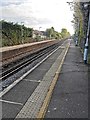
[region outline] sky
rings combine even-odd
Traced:
[[[47,28],[54,27],[55,30],[59,32],[61,32],[61,29],[64,28],[65,28],[72,34],[74,33],[73,26],[71,22],[73,18],[73,13],[70,9],[70,6],[66,3],[71,1],[73,0],[2,0],[2,2],[0,4],[0,11],[2,11],[2,17],[1,19],[5,20],[11,22],[9,21],[16,23],[23,24],[27,27],[28,27],[39,30],[46,30]]]

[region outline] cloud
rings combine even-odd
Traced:
[[[36,9],[36,13],[34,9],[33,11],[33,4],[32,6],[31,2],[27,2],[29,1],[25,2],[24,4],[24,2],[21,4],[16,5],[18,4],[10,4],[6,6],[2,6],[2,19],[3,19],[14,22],[20,22],[18,23],[23,22],[24,22],[25,25],[25,22],[27,27],[29,25],[33,26],[37,25],[46,24],[50,22],[52,22],[47,18],[41,16],[40,18],[40,14],[38,17],[38,12]],[[12,2],[14,3],[18,2],[16,1]],[[11,1],[10,3],[12,3]]]
[[[2,4],[4,5],[0,6],[0,11],[2,8],[2,19],[9,21],[21,23],[22,22],[24,22],[25,25],[30,27],[37,28],[41,27],[45,28],[46,25],[46,28],[51,26],[52,28],[52,26],[56,28],[58,30],[62,29],[60,28],[64,26],[66,26],[64,27],[70,28],[71,14],[68,6],[68,9],[66,3],[67,0],[59,1],[61,0],[2,0]]]
[[[12,4],[17,5],[19,5],[27,1],[28,0],[3,0],[0,2],[0,6],[8,6]]]

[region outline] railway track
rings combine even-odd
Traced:
[[[60,42],[52,45],[44,48],[45,49],[41,49],[41,50],[36,52],[33,54],[28,55],[28,56],[23,58],[18,61],[17,61],[14,63],[12,63],[6,66],[3,66],[2,76],[1,74],[0,77],[1,75],[0,80],[0,84],[2,84],[2,89],[0,90],[4,90],[8,85],[9,87],[9,85],[10,84],[15,81],[16,80],[9,80],[8,78],[19,72],[19,71],[23,69],[27,66],[31,64],[33,62],[37,60],[42,57],[46,56],[56,49],[62,42],[61,40]],[[9,84],[6,84],[8,83],[9,83]]]

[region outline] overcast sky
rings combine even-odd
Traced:
[[[70,6],[65,2],[69,1],[73,1],[71,0],[2,0],[2,2],[0,4],[0,10],[2,10],[2,19],[13,22],[17,22],[21,24],[21,22],[23,22],[22,24],[26,25],[25,26],[40,30],[46,30],[46,28],[54,27],[56,31],[60,32],[61,30],[61,28],[66,28],[72,35],[73,31],[73,27],[71,21],[73,16],[71,11],[70,10]]]

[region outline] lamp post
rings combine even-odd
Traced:
[[[40,29],[43,27],[39,27],[39,32],[40,30]]]
[[[21,22],[21,42],[23,45],[24,40],[23,42],[23,23],[25,22]]]
[[[89,4],[85,4],[84,8],[85,6],[85,9],[88,9],[88,25],[86,37],[84,48],[84,63],[87,64],[88,51],[88,45],[89,47],[88,41],[89,43],[89,38],[90,34],[89,36],[90,32],[90,5]]]

